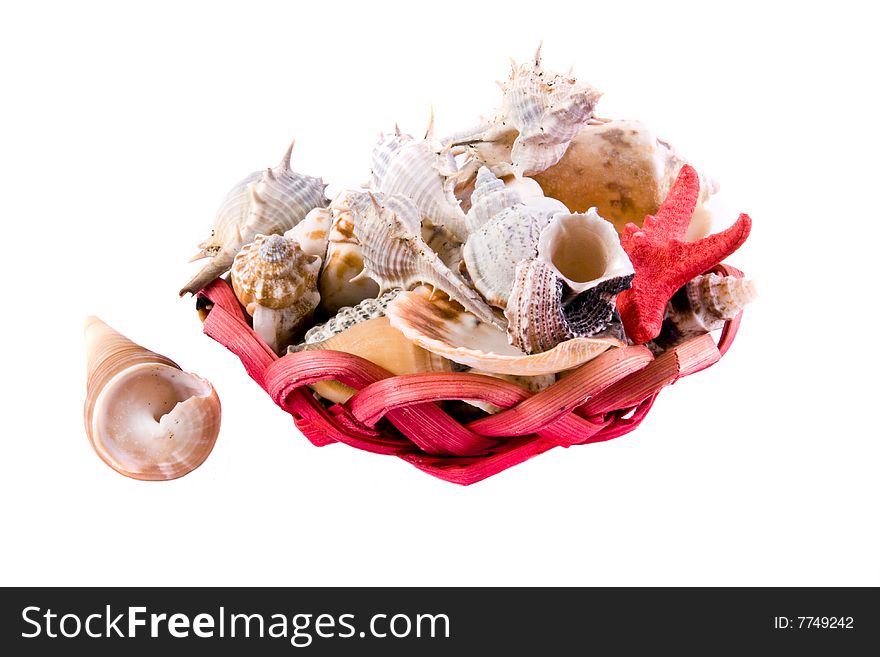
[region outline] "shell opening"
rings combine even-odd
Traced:
[[[202,463],[211,451],[219,431],[219,401],[209,381],[164,364],[144,363],[122,370],[108,382],[97,398],[92,415],[91,436],[94,447],[104,461],[121,473],[138,479],[155,480],[171,479],[184,475]]]
[[[603,239],[592,229],[590,225],[583,222],[572,222],[562,227],[562,238],[555,241],[552,245],[547,255],[550,261],[563,276],[574,282],[588,282],[603,276],[608,267],[608,260],[605,254]]]

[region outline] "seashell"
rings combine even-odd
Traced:
[[[391,326],[387,317],[378,317],[359,322],[325,340],[290,347],[289,352],[317,349],[335,350],[357,355],[369,360],[397,375],[425,372],[452,372],[452,365],[448,360],[421,348],[405,338],[401,332]],[[339,404],[344,403],[354,394],[355,390],[336,381],[322,381],[311,386],[322,397]]]
[[[577,337],[589,337],[606,330],[614,311],[614,294],[608,298],[590,294],[577,296],[566,304],[563,300],[565,288],[564,281],[549,264],[537,259],[518,263],[516,268],[514,285],[505,312],[508,321],[508,336],[511,344],[527,354],[540,353],[551,349],[562,342]]]
[[[86,433],[95,451],[106,464],[121,474],[139,480],[169,480],[183,476],[198,467],[211,452],[219,432],[221,412],[220,401],[210,382],[193,374],[184,372],[170,359],[137,345],[95,317],[89,317],[84,325],[88,368],[87,389],[84,412]]]
[[[554,214],[568,211],[561,203],[547,199],[547,203],[525,204],[521,203],[501,209],[469,237],[463,249],[463,258],[469,275],[475,287],[491,306],[505,308],[512,289],[516,265],[520,260],[530,260],[536,257],[539,237]],[[485,200],[478,198],[478,214],[491,207],[502,207],[503,203],[492,204],[486,195]],[[496,185],[494,194],[503,195],[508,201],[514,198],[513,193],[502,192]],[[486,176],[487,184],[495,185]]]
[[[655,339],[652,346],[661,350],[673,347],[693,337],[723,328],[725,322],[734,318],[742,311],[745,306],[758,296],[754,281],[733,276],[722,276],[712,273],[695,277],[673,295],[666,308],[666,314],[660,334]]]
[[[431,140],[417,140],[411,137],[398,134],[390,138],[382,136],[374,149],[371,183],[373,189],[387,196],[398,195],[406,197],[415,204],[421,216],[426,218],[435,226],[444,226],[462,243],[466,238],[465,214],[454,192],[457,179],[458,168],[453,155]]]
[[[611,337],[598,336],[568,340],[545,352],[529,355],[509,344],[506,331],[492,324],[484,322],[444,295],[422,286],[412,291],[402,292],[389,303],[386,314],[391,324],[417,345],[460,364],[485,372],[531,376],[555,373],[576,367],[590,360],[611,347],[625,346],[624,342]]]
[[[491,218],[505,210],[523,203],[523,199],[516,187],[507,185],[488,168],[483,165],[477,173],[475,186],[470,198],[471,205],[466,215],[466,221],[467,231],[469,235],[477,231],[488,222]]]
[[[355,222],[355,233],[362,246],[364,261],[364,273],[374,280],[383,291],[395,288],[407,289],[419,283],[428,284],[444,292],[484,322],[499,326],[502,322],[457,272],[451,270],[423,240],[419,211],[408,198],[400,196],[377,196],[367,193],[357,197],[351,197],[350,204]]]
[[[646,215],[656,213],[682,166],[686,163],[670,145],[656,137],[644,123],[631,120],[610,120],[582,126],[559,163],[534,176],[546,194],[560,200],[574,212],[584,212],[595,205],[600,215],[610,221],[620,234],[628,221],[641,226]],[[708,235],[711,228],[711,215],[703,205],[713,193],[718,192],[718,184],[702,175],[700,199],[685,239],[692,241]]]
[[[348,200],[352,194],[359,195],[363,192],[346,191],[339,194],[330,205],[333,220],[330,229],[326,254],[319,280],[318,287],[321,297],[320,310],[327,315],[335,315],[341,308],[354,306],[363,300],[378,297],[380,288],[373,280],[363,275],[363,256],[361,247],[354,233],[354,225]]]
[[[595,288],[602,288],[600,293],[615,295],[628,287],[634,275],[634,269],[612,225],[599,216],[595,208],[591,208],[585,213],[556,213],[540,236],[537,248],[538,258],[548,263],[565,282],[567,287],[578,295]]]
[[[239,301],[253,318],[253,329],[277,354],[282,351],[299,328],[310,318],[320,299],[317,289],[317,277],[322,263],[319,257],[306,255],[295,240],[278,235],[258,235],[253,242],[243,247],[234,259],[231,276],[234,291]]]
[[[500,162],[509,162],[517,175],[534,175],[557,163],[565,153],[570,142],[590,118],[601,93],[589,85],[578,84],[576,79],[545,71],[541,65],[540,46],[531,62],[518,66],[513,63],[510,79],[501,85],[503,94],[501,108],[489,123],[467,132],[458,134],[444,140],[444,144],[451,148],[465,144],[473,158],[490,165]]]
[[[323,342],[357,324],[372,319],[383,317],[388,303],[399,293],[401,289],[394,289],[377,298],[366,299],[352,307],[345,307],[340,309],[333,318],[322,324],[314,326],[307,331],[304,337],[304,344]]]
[[[311,210],[302,221],[292,228],[284,233],[284,237],[292,239],[298,243],[303,252],[307,255],[320,257],[323,263],[326,253],[331,225],[333,221],[332,213],[328,208],[318,207]]]
[[[251,242],[258,234],[281,234],[298,224],[314,207],[326,207],[328,202],[324,195],[325,186],[321,179],[297,173],[289,169],[293,142],[277,167],[251,174],[239,183],[227,194],[216,216],[211,237],[200,244],[201,251],[193,260],[209,257],[211,261],[181,289],[180,294],[195,293],[213,280],[229,270],[235,256],[244,245]]]

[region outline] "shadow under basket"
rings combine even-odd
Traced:
[[[510,382],[474,373],[432,373],[395,376],[367,359],[338,351],[314,350],[277,356],[250,328],[229,285],[217,279],[198,294],[200,306],[211,306],[204,318],[203,331],[239,357],[249,375],[269,394],[277,405],[292,416],[299,431],[317,447],[339,442],[377,454],[393,455],[438,478],[462,485],[475,483],[558,446],[567,447],[607,441],[633,431],[647,415],[661,389],[712,365],[732,346],[743,313],[724,325],[717,346],[710,334],[698,336],[654,358],[646,346],[614,347],[574,370],[543,391],[533,394]],[[505,410],[464,423],[436,403],[461,399],[482,401]],[[325,407],[308,386],[323,380],[336,380],[358,391],[344,404]],[[742,277],[740,271],[723,263],[710,271]]]

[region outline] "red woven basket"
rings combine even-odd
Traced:
[[[644,419],[662,388],[712,365],[731,347],[743,314],[725,324],[717,345],[709,334],[689,340],[655,358],[644,345],[611,349],[567,374],[545,390],[533,394],[512,383],[484,375],[469,373],[432,373],[395,376],[370,361],[351,354],[327,350],[304,351],[279,357],[251,330],[229,285],[218,279],[198,294],[210,301],[211,309],[204,321],[203,331],[239,357],[248,373],[294,421],[298,429],[317,447],[339,442],[370,452],[397,456],[435,477],[462,485],[475,483],[557,446],[567,447],[610,440],[634,430]],[[464,424],[448,413],[437,402],[462,399],[481,400],[505,410]],[[308,386],[322,380],[336,380],[358,391],[344,404],[325,408]],[[740,271],[723,263],[711,270],[719,274],[743,277]]]

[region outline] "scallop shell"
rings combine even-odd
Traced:
[[[333,219],[330,229],[325,260],[319,277],[320,307],[322,312],[328,315],[336,314],[341,308],[353,306],[366,299],[374,298],[379,295],[379,287],[371,278],[363,276],[363,255],[361,247],[354,233],[354,225],[348,201],[352,195],[359,195],[363,192],[346,191],[339,194],[330,205]]]
[[[328,202],[324,195],[325,186],[321,179],[293,172],[289,167],[293,142],[278,166],[251,174],[235,186],[226,196],[217,214],[211,236],[200,245],[201,251],[193,260],[210,257],[210,262],[191,280],[182,289],[180,294],[197,292],[213,280],[229,270],[235,256],[242,247],[253,240],[257,234],[281,234],[298,224],[314,207],[326,207]]]
[[[366,299],[352,307],[345,307],[340,309],[333,318],[324,323],[313,327],[307,331],[304,337],[304,344],[318,343],[325,341],[359,323],[384,316],[387,305],[401,290],[394,289],[377,298]]]
[[[106,464],[123,475],[142,480],[171,480],[187,474],[202,464],[212,450],[219,432],[221,411],[219,398],[209,382],[193,374],[184,372],[171,360],[137,345],[95,317],[89,317],[84,325],[88,368],[86,398],[84,411],[86,432],[95,451]]]
[[[661,332],[653,342],[652,348],[667,349],[698,335],[722,328],[725,322],[734,318],[742,311],[745,306],[758,296],[754,281],[733,276],[723,276],[713,273],[695,277],[675,293],[667,306],[666,315]]]
[[[231,277],[234,291],[238,299],[252,317],[254,330],[277,354],[282,351],[296,332],[312,314],[321,299],[317,290],[317,278],[322,261],[316,256],[307,256],[296,241],[279,235],[258,235],[252,243],[243,247],[234,260]]]
[[[641,226],[646,215],[655,214],[685,162],[670,145],[656,137],[644,123],[631,120],[603,120],[582,127],[559,162],[535,176],[547,195],[559,199],[575,212],[584,212],[595,205],[602,216],[613,223],[619,234],[629,221]],[[705,236],[711,231],[711,215],[703,205],[718,188],[718,184],[701,174],[701,196],[686,238],[689,242]]]
[[[407,197],[365,194],[350,199],[355,226],[355,233],[362,246],[364,259],[364,273],[374,280],[383,291],[395,288],[407,289],[419,283],[428,284],[444,292],[485,322],[501,326],[501,321],[457,272],[451,270],[423,239],[419,210]]]
[[[465,214],[454,192],[458,170],[453,154],[443,151],[440,145],[426,139],[419,140],[401,135],[396,135],[390,139],[382,136],[373,153],[372,188],[388,196],[401,195],[412,201],[418,209],[422,217],[426,218],[435,226],[444,226],[462,243],[466,238]]]
[[[409,339],[421,347],[458,363],[485,372],[531,376],[555,373],[576,367],[590,360],[611,347],[625,346],[625,342],[609,337],[575,338],[561,343],[548,351],[529,355],[509,344],[506,332],[495,325],[483,322],[444,295],[423,286],[400,294],[387,306],[386,314],[392,326],[398,329]]]
[[[326,254],[330,230],[333,220],[332,212],[327,208],[313,208],[302,221],[292,228],[284,233],[284,237],[292,239],[298,243],[303,252],[307,255],[320,257],[323,262]]]
[[[501,85],[503,96],[500,110],[488,124],[445,139],[443,143],[450,147],[466,145],[473,158],[490,165],[500,162],[509,162],[518,175],[530,175],[540,172],[557,163],[567,150],[569,143],[590,118],[601,93],[591,86],[577,83],[576,79],[546,71],[541,67],[540,46],[533,60],[523,65],[513,65],[510,79]]]
[[[479,198],[472,208],[475,217],[490,209],[501,208],[498,212],[471,234],[463,249],[463,259],[469,275],[475,287],[491,306],[505,308],[512,289],[516,265],[521,260],[529,260],[536,257],[539,237],[555,213],[568,211],[561,203],[548,199],[544,202],[517,203],[511,206],[506,204],[517,197],[523,198],[516,190],[500,190],[492,179],[493,175],[483,168],[484,186],[491,186],[494,190]],[[495,201],[490,200],[489,196],[496,196]]]
[[[290,348],[289,352],[317,349],[333,350],[358,355],[386,369],[396,375],[426,372],[452,372],[452,364],[444,358],[423,349],[408,340],[397,329],[392,328],[387,317],[378,317],[359,322],[323,341],[299,345]],[[322,397],[339,404],[344,403],[354,394],[355,390],[336,381],[324,381],[311,386]]]

